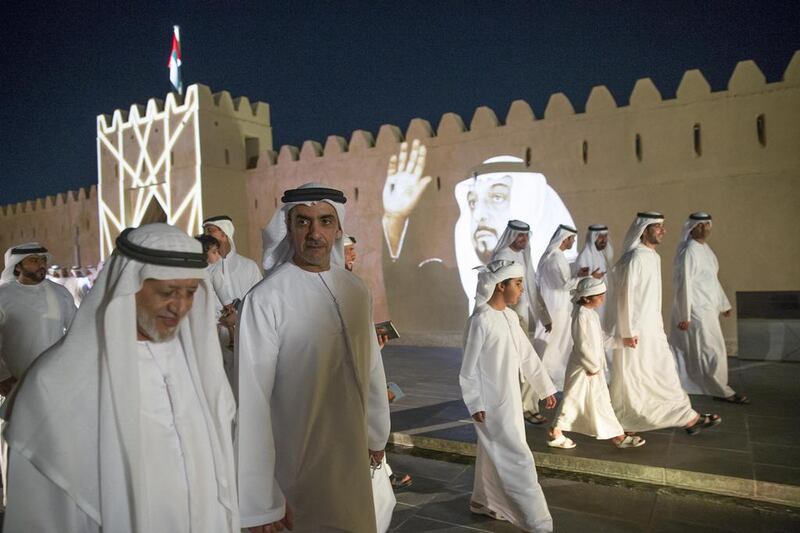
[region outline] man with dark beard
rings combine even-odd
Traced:
[[[64,287],[46,279],[47,265],[50,256],[46,248],[35,241],[13,247],[5,253],[5,266],[0,287],[0,358],[8,373],[0,384],[0,394],[6,394],[10,388],[9,375],[11,380],[18,380],[36,357],[62,337],[76,311],[72,296]]]
[[[36,358],[44,351],[60,339],[71,322],[76,310],[72,295],[63,286],[46,279],[48,261],[51,257],[46,248],[36,241],[11,247],[4,255],[4,269],[0,278],[0,402],[6,396]],[[2,469],[4,496],[6,491],[6,451],[5,441],[0,442],[0,465]]]

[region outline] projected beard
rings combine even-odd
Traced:
[[[510,219],[522,220],[531,225],[529,245],[531,263],[536,266],[558,224],[575,225],[568,210],[556,192],[548,184],[544,175],[531,169],[523,159],[514,156],[504,155],[490,158],[469,172],[472,176],[457,183],[453,192],[460,214],[454,229],[454,240],[456,260],[462,287],[471,312],[474,305],[474,298],[477,281],[477,273],[474,268],[490,261],[493,252]],[[564,253],[570,262],[578,255],[573,249]]]
[[[492,254],[506,226],[508,220],[512,218],[510,212],[511,189],[513,181],[510,175],[504,175],[498,178],[492,175],[488,175],[475,179],[467,195],[468,206],[470,210],[472,243],[478,257],[483,264],[489,264]]]

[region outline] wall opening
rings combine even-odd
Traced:
[[[256,197],[254,200],[254,209],[257,210],[258,210],[258,200]]]
[[[693,140],[694,152],[696,156],[702,156],[701,133],[701,127],[699,123],[695,123],[693,126]]]
[[[230,164],[230,156],[228,148],[224,149],[224,156],[225,164],[228,165]]]
[[[765,116],[764,114],[759,114],[756,120],[757,137],[759,143],[762,147],[766,146]]]
[[[635,136],[635,154],[638,161],[642,161],[642,143],[640,134],[637,133]]]
[[[525,156],[524,158],[526,167],[529,167],[531,162],[532,152],[531,148],[527,147],[525,151]]]
[[[156,198],[152,197],[149,202],[140,222],[140,225],[155,223],[167,223],[168,219],[167,215]]]
[[[438,177],[437,175],[436,180],[437,191],[440,191],[441,189],[441,180],[439,176]]]
[[[588,142],[584,140],[582,144],[582,152],[581,150],[583,164],[587,164],[588,162]]]
[[[357,187],[355,187],[354,190],[355,201],[358,201],[359,195],[359,188]]]
[[[257,167],[258,158],[259,152],[259,139],[256,137],[245,137],[245,147],[246,169],[253,169]]]

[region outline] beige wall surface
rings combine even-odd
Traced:
[[[349,141],[330,136],[324,146],[308,141],[299,149],[285,146],[277,153],[265,153],[248,179],[250,250],[260,250],[259,230],[271,218],[283,190],[312,180],[343,189],[348,197],[345,231],[358,237],[359,263],[355,269],[373,289],[377,320],[392,318],[401,332],[421,337],[435,332],[455,338],[468,316],[468,302],[460,283],[453,230],[460,214],[455,198],[455,184],[468,178],[472,168],[491,157],[505,154],[530,159],[530,169],[544,175],[566,205],[580,232],[580,251],[586,226],[592,223],[607,223],[619,258],[624,233],[638,210],[657,210],[666,214],[667,236],[661,248],[665,321],[670,314],[672,262],[682,224],[691,211],[706,210],[714,216],[714,230],[709,242],[720,260],[720,279],[735,309],[736,291],[799,290],[795,266],[800,260],[800,241],[787,231],[800,200],[800,55],[796,53],[781,82],[768,83],[753,61],[739,63],[725,91],[713,92],[699,70],[686,72],[674,99],[664,100],[649,78],[637,82],[627,105],[619,105],[605,87],[593,88],[583,113],[576,113],[565,95],[554,94],[540,119],[524,101],[513,102],[503,123],[488,107],[477,109],[467,129],[459,116],[445,113],[435,131],[426,120],[413,119],[404,136],[397,126],[383,125],[374,141],[369,133],[356,130]],[[402,252],[396,262],[390,259],[381,223],[384,211],[382,197],[390,156],[400,153],[400,142],[418,139],[428,152],[423,175],[433,178],[410,216]],[[735,347],[735,317],[722,322],[726,338]]]
[[[187,187],[192,168],[201,165],[204,215],[230,214],[237,225],[237,246],[260,263],[261,230],[278,207],[283,190],[313,181],[342,189],[349,198],[344,229],[358,238],[359,260],[356,269],[373,290],[376,320],[392,319],[406,339],[458,339],[469,310],[459,271],[474,265],[458,265],[455,228],[461,214],[455,195],[457,183],[470,182],[471,169],[489,158],[505,154],[528,160],[530,171],[541,173],[558,196],[542,201],[542,191],[516,186],[514,218],[535,220],[533,233],[546,241],[552,231],[544,228],[562,221],[540,219],[543,213],[562,201],[579,230],[579,251],[587,224],[607,223],[619,258],[624,233],[638,210],[659,210],[665,214],[668,234],[661,248],[665,320],[670,313],[672,260],[682,224],[690,212],[704,209],[714,216],[714,230],[709,242],[720,260],[720,279],[734,306],[737,291],[800,290],[795,266],[800,260],[800,242],[790,229],[800,197],[800,54],[796,52],[781,81],[768,84],[755,63],[745,60],[736,67],[725,91],[713,92],[699,70],[687,71],[673,99],[664,99],[650,79],[639,80],[625,104],[602,86],[593,88],[581,114],[563,94],[554,94],[540,117],[523,101],[513,101],[502,122],[490,108],[478,107],[468,125],[456,114],[444,113],[435,129],[426,120],[414,119],[405,130],[385,124],[375,136],[359,129],[348,140],[331,135],[324,144],[308,140],[301,148],[286,146],[273,153],[268,106],[197,86],[200,155],[188,137],[175,150],[175,175],[188,174],[173,186]],[[83,264],[95,263],[99,255],[96,190],[88,190],[0,208],[0,247],[37,239],[53,249],[59,264],[72,263],[71,227],[79,227]],[[381,221],[390,158],[415,139],[428,150],[421,175],[432,178],[410,213],[399,258],[390,258]],[[723,320],[725,337],[735,346],[735,320]],[[114,165],[100,156],[100,172],[109,175]]]

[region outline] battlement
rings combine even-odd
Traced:
[[[329,136],[324,144],[311,140],[305,141],[301,148],[284,144],[278,151],[262,152],[258,164],[258,169],[327,157],[336,157],[349,153],[361,153],[376,147],[393,146],[406,139],[435,139],[443,143],[458,142],[472,135],[503,127],[522,128],[541,121],[592,118],[619,112],[636,111],[646,108],[680,106],[712,99],[734,98],[746,95],[800,87],[800,49],[793,54],[780,82],[769,83],[757,64],[751,60],[740,61],[732,72],[725,90],[714,92],[700,70],[694,69],[685,72],[673,99],[665,99],[650,77],[637,80],[629,96],[627,105],[620,105],[607,87],[603,85],[593,87],[585,103],[583,112],[578,113],[569,98],[564,93],[555,93],[550,96],[541,119],[537,117],[530,105],[525,100],[517,100],[511,103],[503,121],[487,106],[478,107],[474,112],[468,126],[458,114],[449,112],[442,115],[435,130],[426,119],[413,118],[404,133],[398,126],[387,124],[381,126],[376,136],[365,130],[354,130],[349,141],[339,136]]]
[[[12,204],[0,206],[0,219],[3,219],[26,213],[46,213],[53,209],[59,209],[64,206],[76,204],[91,203],[96,203],[97,199],[97,188],[95,184],[87,187],[81,187],[76,190],[72,190],[31,200],[23,201]]]
[[[185,111],[188,106],[197,105],[199,110],[206,112],[210,112],[237,120],[269,124],[269,104],[262,102],[252,102],[245,96],[233,98],[227,90],[213,93],[208,86],[201,84],[192,84],[186,90],[185,96],[169,92],[164,100],[156,98],[149,99],[146,105],[136,104],[131,105],[128,111],[116,109],[112,115],[102,114],[97,117],[98,130],[106,133],[135,124],[139,124],[163,117],[165,113],[170,114]]]

